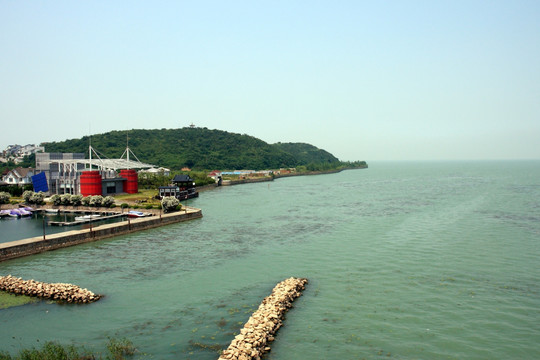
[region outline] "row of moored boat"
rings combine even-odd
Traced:
[[[30,207],[20,207],[22,208],[17,208],[2,210],[0,210],[0,217],[11,217],[15,218],[28,217],[32,215],[35,210]],[[94,220],[102,216],[94,213],[89,215],[76,216],[75,219],[77,221],[81,221]],[[138,211],[132,211],[127,212],[127,216],[133,218],[151,216],[151,213],[145,213]],[[49,215],[54,215],[59,213],[59,209],[45,209],[44,212]]]
[[[11,217],[18,218],[31,216],[33,213],[34,209],[33,209],[29,207],[26,207],[22,208],[16,208],[12,209],[0,210],[0,217]]]

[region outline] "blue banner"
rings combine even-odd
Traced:
[[[32,179],[33,187],[35,192],[40,192],[38,191],[47,192],[49,191],[47,180],[44,172],[41,172],[31,177]]]

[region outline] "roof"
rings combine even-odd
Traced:
[[[153,173],[157,173],[164,172],[162,173],[169,172],[170,172],[170,169],[162,167],[156,168],[155,169],[154,167],[147,170],[141,170],[141,172]]]
[[[94,167],[117,170],[120,169],[130,169],[147,168],[151,168],[154,166],[148,164],[142,163],[138,161],[128,161],[124,159],[94,159],[90,160],[88,159],[72,159],[54,160],[47,160],[52,163],[71,164],[83,164],[88,166],[92,165]]]
[[[181,174],[179,175],[175,175],[175,176],[172,181],[175,182],[193,182],[193,180],[189,175]]]
[[[18,167],[6,173],[7,176],[10,173],[19,178],[23,178],[27,176],[29,172],[33,174],[34,170],[33,168],[26,168]]]

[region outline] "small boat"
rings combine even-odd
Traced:
[[[17,208],[13,209],[10,209],[8,215],[12,217],[19,217],[17,218],[31,216],[32,214],[32,212],[27,210],[24,208]]]
[[[17,209],[21,216],[22,217],[31,216],[32,214],[32,212],[27,210],[24,208],[20,208],[18,209]]]
[[[12,209],[8,211],[10,212],[9,213],[8,216],[13,217],[19,218],[21,217],[21,213],[17,210],[19,209]]]
[[[100,217],[100,215],[92,214],[91,215],[87,215],[79,216],[75,217],[75,220],[78,221],[90,220],[95,219]]]
[[[5,217],[9,216],[10,212],[10,210],[0,210],[0,217]]]
[[[59,209],[45,209],[45,213],[52,214],[57,214],[59,213]]]
[[[132,218],[145,217],[150,215],[151,214],[140,212],[142,211],[136,211],[132,210],[128,212],[128,217]]]

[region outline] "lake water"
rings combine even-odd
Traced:
[[[508,162],[370,163],[370,168],[327,175],[286,178],[272,182],[225,187],[203,193],[188,204],[202,209],[204,218],[1,263],[0,273],[48,282],[70,282],[106,296],[91,305],[60,305],[45,301],[0,311],[0,350],[13,352],[51,340],[102,351],[108,337],[127,337],[137,346],[140,359],[217,359],[217,348],[225,348],[276,283],[290,276],[306,277],[310,281],[302,297],[295,302],[276,338],[267,359],[529,359],[540,357],[540,164],[536,161]]]

